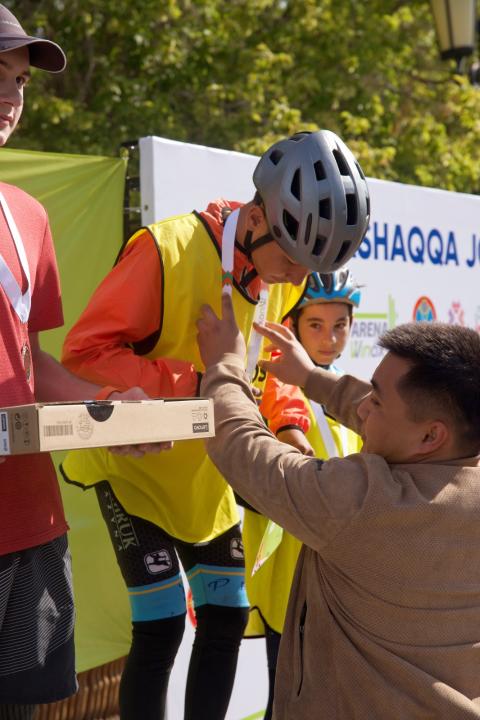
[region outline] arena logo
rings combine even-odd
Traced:
[[[384,332],[396,325],[398,316],[395,307],[395,302],[393,297],[389,294],[387,311],[378,313],[355,313],[350,340],[350,357],[356,359],[381,358],[386,352],[378,346],[378,339]]]
[[[439,229],[435,228],[424,230],[418,226],[405,228],[398,224],[374,222],[369,228],[356,255],[362,259],[372,259],[376,260],[410,262],[418,264],[430,264],[439,266],[460,264],[455,233],[451,230],[442,235]],[[473,235],[473,245],[472,258],[464,260],[469,268],[480,261],[477,254],[478,239]]]
[[[421,296],[417,301],[414,307],[413,314],[413,320],[417,322],[432,322],[437,319],[437,315],[435,307],[433,303],[428,296]]]

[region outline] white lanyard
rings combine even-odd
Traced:
[[[222,292],[231,295],[233,286],[234,256],[235,236],[239,213],[239,208],[229,214],[225,222],[222,237],[222,251],[221,255],[222,263]],[[247,352],[246,371],[251,380],[253,379],[255,372],[263,337],[252,327]],[[262,282],[258,301],[255,309],[254,318],[254,322],[261,324],[265,323],[267,310],[269,289],[267,284]]]
[[[21,289],[2,255],[0,253],[0,284],[9,300],[12,307],[23,324],[27,323],[29,317],[31,304],[30,276],[28,263],[23,243],[17,227],[3,194],[0,191],[0,203],[6,221],[15,245],[22,269],[27,281],[27,290],[22,294]]]
[[[339,455],[338,448],[336,443],[330,426],[325,415],[323,408],[320,404],[313,401],[310,401],[311,406],[317,422],[318,428],[325,446],[327,452],[328,458],[337,457],[344,457],[349,454],[348,451],[348,430],[343,425],[339,425],[340,439],[340,445],[341,455]]]

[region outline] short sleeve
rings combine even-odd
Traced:
[[[63,322],[63,315],[61,299],[60,281],[51,233],[47,217],[45,215],[45,222],[41,247],[34,275],[31,279],[33,289],[32,296],[32,303],[29,322],[29,332],[36,332],[62,326]]]

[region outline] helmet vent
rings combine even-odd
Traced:
[[[320,286],[317,274],[313,273],[310,273],[307,277],[306,286],[306,290],[311,290],[314,292],[318,292],[320,288]],[[320,278],[322,277],[320,274]]]
[[[357,202],[355,194],[346,194],[347,218],[347,225],[356,225],[357,221],[358,214],[357,209]]]
[[[269,157],[271,161],[275,166],[279,163],[283,156],[283,152],[278,149],[275,149],[270,153]]]
[[[331,219],[331,203],[329,198],[325,198],[319,202],[319,216],[324,219],[329,220]]]
[[[300,171],[301,170],[297,169],[294,174],[291,185],[291,192],[294,197],[300,202],[301,196],[301,191],[300,193],[301,183]]]
[[[315,244],[312,251],[312,255],[316,256],[320,256],[323,252],[327,243],[327,237],[319,235],[316,239]]]
[[[370,198],[368,194],[367,193],[366,200],[366,212],[368,218],[370,214]]]
[[[350,248],[350,242],[346,241],[345,240],[342,244],[342,245],[335,261],[335,265],[336,264],[342,263],[342,261],[345,256]]]
[[[334,289],[334,277],[333,273],[320,273],[320,279],[327,294],[331,294]]]
[[[299,223],[288,211],[284,210],[283,215],[283,222],[288,233],[293,240],[296,240],[297,236],[298,228]]]
[[[339,171],[342,176],[349,176],[348,166],[344,157],[336,148],[333,152]]]
[[[310,212],[307,218],[307,219],[305,231],[304,240],[305,245],[308,245],[310,238],[311,229],[312,225],[312,215]]]
[[[320,181],[326,179],[326,175],[323,164],[321,161],[316,161],[314,164],[314,169],[317,181]]]

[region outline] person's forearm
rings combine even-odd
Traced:
[[[214,399],[216,436],[206,441],[208,454],[231,486],[246,502],[312,548],[319,550],[332,540],[358,510],[363,501],[367,487],[363,464],[336,459],[326,463],[306,456],[274,438],[265,425],[251,393],[249,379],[243,369],[243,360],[238,355],[226,354],[221,361],[208,369],[202,381],[201,392]]]
[[[65,367],[76,375],[94,383],[105,384],[111,384],[123,389],[133,386],[142,387],[150,397],[187,397],[196,396],[198,389],[198,374],[193,364],[183,361],[164,358],[151,359],[137,355],[130,348],[111,345],[107,347],[97,347],[95,356],[67,354],[63,355],[62,362]]]
[[[33,354],[35,377],[35,401],[40,402],[63,402],[94,400],[101,391],[101,399],[126,400],[144,400],[147,396],[139,387],[132,387],[124,393],[117,392],[118,389],[112,386],[100,386],[81,379],[67,371],[55,358],[40,349],[34,336],[33,341]],[[116,446],[108,449],[113,453],[141,457],[146,453],[153,453],[171,449],[173,442],[166,441],[164,442]]]
[[[50,355],[40,350],[34,354],[35,401],[45,402],[87,400],[94,399],[101,389],[100,385],[88,382],[72,374]]]
[[[210,368],[203,377],[201,385],[201,393],[214,398],[215,422],[216,436],[206,441],[207,451],[226,479],[250,504],[265,514],[271,508],[265,504],[265,499],[272,496],[264,490],[262,484],[256,482],[254,478],[250,478],[253,458],[259,461],[259,454],[263,454],[266,448],[265,442],[272,442],[288,453],[287,446],[274,439],[273,435],[267,428],[257,406],[252,394],[249,380],[243,369],[243,363],[234,355],[225,355],[225,361],[216,368]],[[252,492],[252,485],[256,486],[258,492]]]
[[[295,494],[304,496],[306,484],[313,487],[312,475],[316,472],[316,463],[305,469],[306,457],[286,444],[277,440],[266,427],[251,393],[249,380],[243,370],[243,362],[233,355],[225,355],[225,361],[215,368],[210,368],[202,378],[201,393],[214,398],[216,436],[205,441],[208,454],[235,491],[252,507],[273,520],[305,542],[314,544],[318,518],[308,527],[310,519],[299,516]]]

